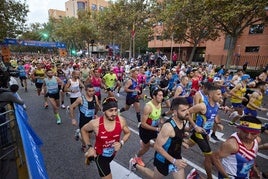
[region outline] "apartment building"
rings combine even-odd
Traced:
[[[231,65],[240,66],[247,62],[250,66],[259,68],[268,64],[268,25],[267,21],[264,23],[257,23],[245,29],[242,34],[238,39],[235,48]],[[209,41],[203,42],[199,44],[194,56],[194,61],[211,61],[215,64],[219,65],[226,64],[226,59],[227,55],[228,45],[231,39],[223,34],[220,37],[213,41]],[[161,30],[162,26],[160,24],[155,27],[155,32],[153,36],[148,43],[148,47],[155,49],[169,55],[173,50],[177,53],[180,60],[187,61],[189,57],[192,50],[192,45],[188,43],[176,43],[171,40],[161,40]]]
[[[66,16],[69,17],[77,17],[77,12],[80,10],[86,10],[97,11],[101,11],[105,8],[109,6],[109,2],[108,2],[104,0],[70,0],[66,2],[65,3],[65,8]]]

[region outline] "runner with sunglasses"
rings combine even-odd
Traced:
[[[87,152],[85,154],[86,160],[90,158],[94,158],[94,160],[97,166],[99,174],[101,178],[110,179],[112,178],[110,164],[113,159],[118,151],[122,148],[125,142],[129,139],[130,135],[130,131],[124,118],[118,115],[118,103],[115,97],[104,98],[102,105],[103,109],[103,116],[97,118],[84,125],[81,130],[82,137],[85,143],[87,148]],[[94,132],[96,137],[94,148],[91,144],[91,137],[94,135],[90,135],[90,132]],[[123,137],[120,136],[123,131]]]

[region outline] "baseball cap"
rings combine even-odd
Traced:
[[[244,74],[243,76],[242,74],[241,81],[246,80],[250,78],[250,75],[246,74]]]

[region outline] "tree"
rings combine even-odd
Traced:
[[[215,25],[218,29],[222,31],[226,36],[226,38],[229,38],[230,42],[227,53],[227,58],[226,67],[228,68],[232,59],[237,40],[244,30],[248,27],[254,24],[259,23],[264,23],[266,16],[265,8],[268,4],[267,0],[218,0],[210,1],[212,0],[207,0],[206,6],[210,9],[214,9],[213,11],[207,12],[214,19]]]
[[[191,0],[185,1],[175,0],[171,0],[161,4],[163,9],[158,17],[159,20],[163,22],[163,26],[164,28],[162,33],[163,39],[172,39],[176,42],[187,42],[193,46],[190,57],[189,58],[188,63],[192,62],[196,49],[200,43],[209,40],[215,40],[218,36],[218,32],[214,25],[211,17],[206,13],[212,10],[205,6],[205,1],[201,0]]]
[[[148,37],[152,31],[151,30],[151,25],[149,20],[151,7],[148,1],[141,0],[139,1],[134,1],[120,0],[109,7],[102,12],[99,13],[99,26],[101,37],[101,42],[109,44],[120,44],[121,49],[127,50],[127,49],[131,50],[131,33],[135,32],[135,47],[139,46],[140,48],[146,46],[147,46],[148,40],[147,42]]]
[[[0,29],[1,29],[0,34],[0,41],[7,37],[14,38],[15,38],[22,33],[26,26],[25,26],[27,14],[29,12],[28,7],[25,3],[25,2],[16,1],[12,0],[2,0],[0,3]]]

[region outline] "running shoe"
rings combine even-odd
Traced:
[[[227,124],[230,126],[235,126],[235,123],[231,121]]]
[[[194,167],[187,176],[186,179],[200,179],[200,177],[196,169]]]
[[[61,106],[62,109],[65,109],[66,107],[63,103]]]
[[[233,112],[228,115],[230,116],[228,116],[230,120],[231,120],[237,116],[238,114],[238,112],[236,111]]]
[[[117,93],[117,97],[120,97],[120,95],[121,94]]]
[[[131,171],[135,171],[136,169],[137,162],[136,162],[135,158],[131,158],[129,161],[129,170]]]
[[[66,113],[67,113],[71,112],[69,111],[70,107],[68,105],[66,108]]]
[[[145,167],[145,166],[144,162],[143,162],[141,157],[137,157],[137,155],[134,156],[136,157],[132,158],[135,160],[136,164],[137,164],[141,166]]]
[[[144,101],[147,99],[147,95],[144,95],[143,100]]]
[[[75,135],[73,136],[75,136],[75,140],[78,141],[79,139],[80,129],[76,129],[75,131]]]
[[[138,126],[138,129],[141,125],[141,122],[138,122],[137,128]]]
[[[216,141],[220,141],[214,132],[213,134],[212,132],[211,137],[211,138],[215,140]]]
[[[61,124],[61,118],[59,118],[58,120],[57,118],[57,123],[58,125]]]
[[[45,104],[44,107],[46,109],[48,109],[48,104]]]

